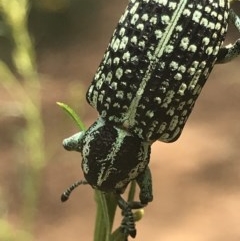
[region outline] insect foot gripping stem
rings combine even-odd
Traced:
[[[122,231],[128,238],[128,234],[129,235],[134,238],[136,236],[135,221],[133,216],[132,209],[137,209],[142,208],[147,205],[145,205],[139,202],[127,202],[119,195],[117,196],[118,200],[118,205],[122,210],[123,219],[121,223],[121,227]]]

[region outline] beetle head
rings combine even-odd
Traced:
[[[85,178],[92,187],[100,190],[106,192],[114,191],[118,192],[122,192],[130,181],[136,179],[140,173],[142,173],[148,165],[150,153],[150,143],[144,142],[137,137],[132,135],[125,130],[112,125],[99,118],[85,133],[81,132],[69,138],[64,140],[63,145],[68,150],[80,151],[82,154],[82,167]]]

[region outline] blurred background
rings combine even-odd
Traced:
[[[63,102],[75,109],[88,127],[96,118],[98,113],[85,102],[85,94],[106,48],[109,40],[120,16],[127,4],[127,0],[116,0],[112,1],[102,0],[0,0],[0,167],[0,241],[28,240],[47,241],[92,240],[94,227],[95,208],[92,188],[84,185],[75,191],[67,203],[60,203],[60,194],[73,182],[82,178],[80,163],[81,159],[80,154],[65,151],[62,147],[62,140],[78,131],[74,122],[56,105],[57,101]],[[137,225],[138,234],[136,240],[169,241],[240,241],[239,221],[240,217],[240,110],[240,57],[229,64],[216,66],[211,75],[179,140],[174,144],[155,143],[153,147],[150,166],[153,174],[154,201],[146,208],[144,217]],[[240,35],[234,27],[230,26],[226,42],[234,42]],[[233,8],[240,14],[240,4],[236,3]]]

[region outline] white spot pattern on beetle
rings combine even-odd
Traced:
[[[178,0],[130,0],[128,6],[119,21],[106,51],[87,93],[87,100],[99,113],[100,117],[79,140],[79,146],[77,150],[81,150],[83,158],[82,166],[86,180],[95,188],[105,191],[113,191],[120,193],[130,181],[137,178],[146,172],[149,160],[151,144],[155,141],[172,142],[178,139],[201,91],[216,61],[224,61],[224,53],[228,60],[238,54],[240,50],[236,48],[237,44],[221,49],[227,31],[230,5],[228,0],[210,0],[206,1]],[[152,200],[151,184],[149,184],[148,198],[144,199],[144,195],[140,196],[141,202],[146,203]],[[123,227],[128,229],[129,217],[124,216]],[[142,183],[138,180],[141,192],[146,191]],[[230,56],[226,56],[232,51],[238,51]],[[124,230],[129,234],[131,230]],[[240,20],[234,20],[236,26],[236,22]],[[149,178],[146,182],[151,182]]]

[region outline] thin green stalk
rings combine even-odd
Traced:
[[[80,130],[84,130],[86,129],[84,124],[75,111],[72,109],[67,105],[65,103],[57,102],[57,106],[58,104],[72,119],[77,125]]]
[[[94,241],[109,241],[112,229],[114,219],[117,205],[116,204],[115,196],[111,193],[107,194],[105,194],[99,191],[95,191],[95,198],[97,205],[97,213],[95,223]]]
[[[136,182],[134,179],[130,184],[130,186],[128,196],[128,202],[132,202],[134,199],[136,191]]]

